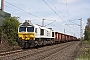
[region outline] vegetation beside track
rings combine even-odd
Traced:
[[[80,54],[78,58],[75,60],[90,60],[90,18],[88,18],[87,21],[87,25],[85,26],[84,37],[84,42],[83,40],[82,45],[80,49]]]
[[[18,38],[17,36],[19,23],[18,21],[18,17],[9,17],[11,18],[7,18],[4,20],[3,21],[2,29],[4,34],[7,36],[9,42],[13,45],[18,45],[16,41]]]
[[[20,23],[19,22],[18,17],[8,17],[10,18],[5,18],[3,21],[2,27],[1,25],[0,28],[0,51],[4,51],[8,50],[17,49],[18,47],[17,38],[18,40],[18,27]]]
[[[84,40],[82,43],[82,45],[80,49],[80,54],[78,58],[75,59],[78,60],[90,60],[90,41]]]

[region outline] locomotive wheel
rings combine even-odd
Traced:
[[[32,44],[31,42],[30,47],[34,47],[38,44],[33,43]]]
[[[24,47],[22,48],[29,48],[29,43],[25,42],[27,43],[24,43]]]
[[[43,41],[43,45],[46,45],[46,41],[44,39]]]

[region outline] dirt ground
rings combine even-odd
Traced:
[[[0,42],[0,52],[11,50],[18,49],[21,47],[15,46],[11,46],[8,42],[7,40],[2,40],[2,42]]]

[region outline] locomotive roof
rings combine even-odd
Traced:
[[[27,26],[25,27],[30,26],[35,26],[33,24],[28,22],[25,22],[19,25],[20,26]]]
[[[25,22],[20,26],[31,26],[33,25],[27,22]]]
[[[30,23],[26,21],[19,26],[27,26],[25,27],[30,26],[35,26],[33,27],[44,29],[49,31],[53,29],[50,29],[43,26],[38,25]]]
[[[39,28],[44,29],[50,31],[50,29],[39,25],[33,24],[36,28]]]

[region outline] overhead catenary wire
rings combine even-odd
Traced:
[[[66,2],[66,6],[67,12],[68,20],[73,23],[77,25],[79,25],[73,22],[69,19],[69,14],[68,9],[67,0],[65,0]]]
[[[69,19],[68,9],[67,5],[67,1],[66,0],[66,5],[67,9],[68,19]],[[60,12],[51,2],[50,0],[49,0],[52,5]]]
[[[67,1],[65,0],[66,1],[66,5],[68,17],[69,20],[68,8],[67,5]],[[50,0],[49,0],[52,5],[60,12],[51,2]]]
[[[23,4],[22,5],[27,7],[27,5],[20,2],[16,0],[13,0],[19,3],[19,4]],[[31,9],[29,6],[28,9]]]
[[[6,1],[5,2],[19,9],[20,10],[29,14],[40,19],[42,18],[37,17],[39,16],[33,15],[33,14],[26,11],[10,3]],[[53,10],[55,14],[58,14],[56,15],[60,17],[59,18],[63,20],[59,15],[58,13]],[[64,22],[65,22],[65,21],[64,20]]]
[[[12,7],[10,7],[6,5],[3,5],[9,8],[10,9],[16,10],[21,12],[21,11]],[[12,16],[14,16],[13,14]],[[19,17],[18,15],[17,17]],[[21,17],[20,19],[22,19]],[[24,11],[23,10],[23,12],[24,12]]]
[[[45,26],[49,25],[55,22],[56,20],[46,25]]]
[[[67,11],[68,19],[69,21],[69,16],[67,4],[67,1],[65,0],[66,1],[66,5]],[[50,0],[49,0],[50,2],[55,8],[56,9],[60,12],[56,7],[56,6],[53,5]]]
[[[5,2],[7,3],[19,9],[20,10],[22,10],[24,12],[29,13],[29,12],[26,11],[10,3],[6,1]],[[34,17],[37,17],[38,19],[38,17],[34,15]],[[15,8],[13,9],[17,10]],[[52,23],[48,24],[49,25]],[[10,6],[9,8],[11,8]],[[30,14],[31,14],[32,13],[30,13]]]
[[[59,15],[56,11],[53,11],[55,10],[51,7],[50,7],[48,3],[43,0],[46,5],[57,15],[60,19],[62,19],[63,22],[65,22]],[[53,6],[56,8],[54,5]]]
[[[3,5],[11,9],[16,10],[21,12],[21,11],[12,7],[10,7],[6,5]]]
[[[67,5],[67,0],[65,0],[66,2],[67,13],[69,22],[74,23],[73,25],[78,25],[78,26],[80,25],[76,23],[71,21],[69,18],[68,6]],[[70,25],[71,25],[71,24],[70,23]]]
[[[68,20],[73,23],[75,23],[72,25],[76,25],[74,24],[78,25],[80,25],[73,22],[69,19],[69,15],[67,3],[67,0],[65,0],[66,2],[66,6],[67,12]],[[49,0],[52,5],[60,12],[51,2],[50,0]]]
[[[50,2],[54,7],[56,9],[61,13],[58,8],[54,5],[53,4],[51,1],[52,0],[49,0]]]
[[[69,21],[69,15],[68,11],[67,0],[65,0],[66,2],[66,6],[68,18]]]
[[[62,20],[65,24],[65,21],[61,18],[56,11],[53,11],[55,10],[51,7],[49,5],[46,1],[45,3],[45,0],[43,0],[46,5],[57,15],[60,19],[62,19]],[[69,27],[70,27],[70,26],[69,25]]]
[[[43,0],[46,5],[58,16],[63,22],[65,22],[59,15],[55,10],[54,12],[54,9],[50,7],[48,3]],[[54,5],[54,7],[55,7],[55,6]]]
[[[37,19],[42,19],[37,16],[33,14],[22,9],[6,1],[5,2],[17,8],[22,11],[27,13],[33,16],[39,18]]]
[[[27,6],[27,5],[20,2],[16,0],[13,1],[19,2],[17,3],[24,5],[22,6]],[[29,7],[29,9],[30,9],[30,8]]]
[[[65,22],[59,15],[56,11],[55,12],[53,8],[52,8],[43,0],[43,1],[54,13],[64,22]]]
[[[24,4],[16,0],[13,0],[19,3],[19,4],[23,4],[22,5],[27,7],[28,5],[29,4]],[[46,16],[43,16],[43,15],[39,13],[39,16],[40,15],[44,17]],[[30,7],[27,8],[32,9]],[[38,15],[38,12],[36,12],[37,13]]]
[[[50,1],[52,0],[49,0],[53,7],[60,13],[62,12]],[[64,16],[63,13],[62,15]]]

